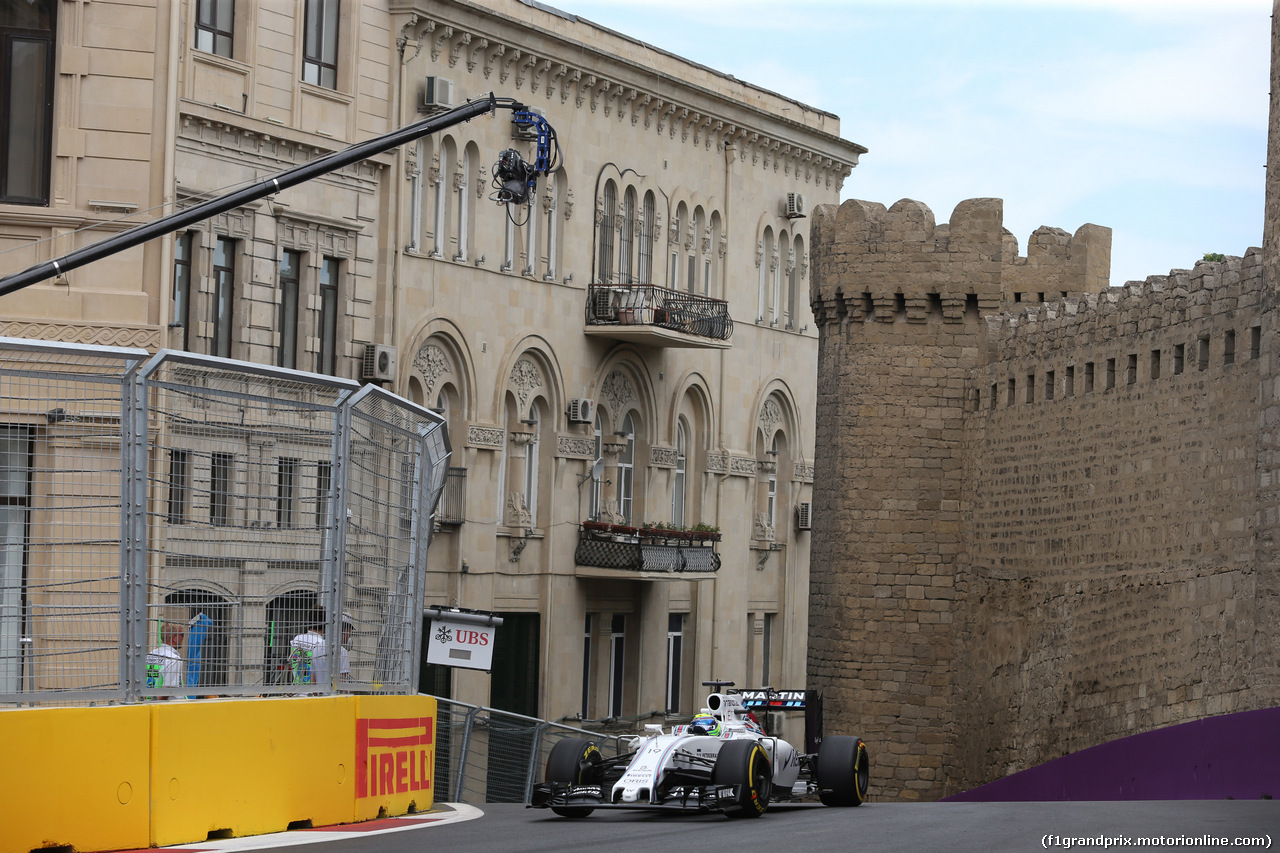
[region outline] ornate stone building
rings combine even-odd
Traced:
[[[450,424],[454,465],[426,567],[427,603],[498,612],[504,618],[492,674],[424,669],[424,687],[455,698],[548,717],[629,717],[694,709],[697,682],[710,677],[799,688],[805,678],[809,532],[793,511],[811,499],[817,333],[806,299],[810,266],[808,207],[832,203],[863,149],[840,138],[838,118],[537,3],[174,0],[154,3],[46,1],[0,21],[0,37],[23,48],[23,73],[44,80],[43,101],[9,88],[4,97],[37,127],[34,148],[8,139],[0,209],[0,272],[18,270],[165,211],[192,203],[491,92],[537,109],[557,132],[561,155],[527,207],[493,203],[492,166],[505,147],[531,157],[531,142],[506,111],[472,121],[3,299],[6,335],[182,349],[371,381],[445,414]],[[641,530],[654,523],[718,528],[719,540]],[[323,491],[323,471],[290,472],[302,493]],[[624,529],[584,529],[585,520]]]

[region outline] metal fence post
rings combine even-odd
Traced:
[[[550,723],[544,722],[535,728],[531,746],[529,765],[524,793],[524,801],[529,802],[535,780],[538,764],[538,759],[540,752],[540,746],[543,733],[550,727]]]
[[[346,557],[351,440],[352,430],[351,405],[352,393],[344,392],[336,401],[334,421],[331,486],[331,513],[328,546],[322,558],[321,598],[326,606],[325,647],[329,663],[327,675],[329,682],[324,688],[326,692],[336,693],[339,679],[342,611],[343,603],[343,582]]]
[[[148,459],[148,424],[147,383],[140,377],[139,362],[135,362],[122,378],[121,398],[121,522],[120,535],[121,603],[119,632],[120,642],[120,681],[127,702],[137,702],[142,695],[144,660],[146,652],[147,539]]]
[[[465,770],[469,754],[474,721],[477,714],[482,710],[478,707],[473,707],[467,714],[463,729],[462,746],[459,755],[453,802],[461,802],[462,793],[465,779]]]

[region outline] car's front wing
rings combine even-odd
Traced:
[[[740,785],[693,785],[673,788],[655,798],[626,802],[610,800],[609,793],[603,785],[575,785],[559,782],[535,783],[528,808],[574,808],[665,809],[681,811],[718,812],[733,806],[738,800]]]

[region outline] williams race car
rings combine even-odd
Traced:
[[[606,758],[595,742],[587,739],[564,739],[554,744],[549,754],[543,782],[535,784],[528,807],[549,809],[566,818],[584,818],[597,808],[642,808],[724,813],[730,817],[759,817],[772,802],[796,800],[815,795],[827,806],[859,806],[866,800],[870,761],[865,744],[859,737],[833,736],[823,739],[816,754],[801,754],[781,738],[768,736],[752,714],[733,693],[711,692],[702,711],[689,724],[673,726],[669,734],[659,725],[646,725],[646,734],[623,739],[624,753]],[[733,686],[725,682],[703,682],[711,687]]]

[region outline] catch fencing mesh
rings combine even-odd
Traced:
[[[127,701],[173,696],[219,696],[349,692],[412,693],[421,620],[422,570],[435,505],[448,468],[449,449],[442,417],[376,387],[328,377],[172,351],[158,353],[0,339],[0,703]]]

